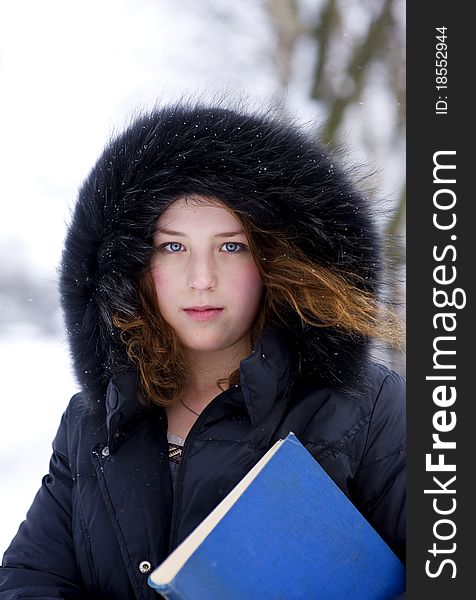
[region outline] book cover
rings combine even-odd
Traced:
[[[240,600],[247,598],[345,600],[391,600],[405,589],[405,567],[377,533],[294,435],[290,433],[284,440],[278,441],[209,515],[170,555],[149,577],[149,585],[169,600],[201,599]]]

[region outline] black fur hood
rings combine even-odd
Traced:
[[[240,110],[184,104],[170,108],[160,108],[136,118],[128,128],[108,144],[81,188],[65,242],[60,272],[60,295],[76,375],[86,398],[101,400],[110,378],[132,369],[112,321],[115,311],[135,314],[137,308],[136,287],[153,251],[152,240],[155,223],[162,212],[178,196],[192,193],[219,198],[235,210],[246,213],[254,223],[294,237],[298,246],[317,262],[359,275],[365,289],[376,295],[380,270],[380,251],[370,206],[337,164],[329,151],[296,126],[267,115],[252,115]],[[361,376],[368,357],[368,341],[334,328],[315,328],[303,325],[298,315],[291,311],[279,325],[279,332],[290,348],[302,375],[336,388],[351,388]]]

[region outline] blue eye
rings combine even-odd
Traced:
[[[177,253],[182,248],[182,244],[177,242],[169,242],[171,243],[164,244],[162,247],[168,250],[169,252],[173,253]]]
[[[176,242],[171,242],[160,245],[160,249],[162,249],[167,253],[178,253],[184,250],[183,244]],[[244,249],[244,244],[235,242],[227,242],[222,245],[221,249],[224,249],[225,253],[237,253]]]
[[[226,248],[226,252],[231,253],[236,253],[242,249],[243,245],[235,242],[228,242],[223,245]]]

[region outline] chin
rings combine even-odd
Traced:
[[[198,352],[217,352],[225,350],[228,346],[228,344],[212,344],[214,343],[207,344],[196,344],[186,345],[186,348]]]
[[[214,352],[224,350],[235,343],[233,341],[220,339],[216,337],[210,337],[204,336],[200,339],[183,339],[182,343],[186,349],[195,351],[206,352]]]

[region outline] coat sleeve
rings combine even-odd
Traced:
[[[366,435],[366,442],[356,483],[356,503],[364,515],[401,560],[405,561],[406,526],[405,513],[406,485],[406,454],[405,383],[403,378],[390,370],[385,376],[375,402]]]
[[[80,586],[80,578],[76,564],[72,535],[71,498],[73,481],[69,466],[67,444],[67,413],[64,414],[53,444],[53,451],[48,475],[43,478],[41,487],[15,537],[4,555],[0,575],[0,600],[44,598],[56,599],[61,598],[75,600],[83,597]]]

